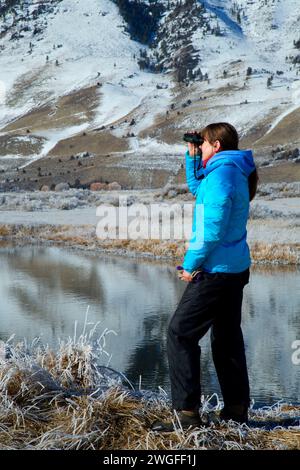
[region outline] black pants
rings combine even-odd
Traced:
[[[217,273],[201,273],[200,278],[189,283],[169,324],[168,331],[167,346],[173,408],[177,410],[198,408],[201,403],[200,366],[200,357],[201,349],[198,343],[211,327],[211,343],[213,358],[225,405],[244,404],[248,406],[250,401],[249,394],[249,385],[243,338],[241,327],[241,309],[244,286],[249,282],[249,270],[237,274]]]

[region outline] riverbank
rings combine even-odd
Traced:
[[[35,244],[44,244],[48,246],[62,246],[75,249],[122,256],[149,258],[178,262],[183,258],[186,249],[184,241],[176,241],[172,242],[155,240],[97,240],[94,226],[89,225],[77,226],[70,225],[30,224],[1,224],[0,229],[0,240],[14,243],[18,245]],[[250,233],[256,229],[260,232],[261,238],[254,239],[249,241],[253,264],[300,265],[300,243],[292,243],[284,241],[289,235],[289,226],[282,223],[279,234],[282,238],[278,240],[278,224],[267,223],[263,225],[255,223],[250,225]],[[269,244],[260,239],[268,240],[274,238]],[[275,228],[277,235],[275,239]]]
[[[176,217],[184,215],[184,224],[191,227],[194,199],[185,185],[169,184],[159,190],[97,191],[71,189],[67,191],[4,193],[0,194],[0,239],[18,244],[42,243],[98,252],[102,252],[125,256],[135,256],[169,260],[178,264],[184,255],[190,230],[182,239],[162,239],[152,237],[147,239],[120,239],[113,235],[102,239],[98,237],[96,231],[99,220],[97,209],[103,214],[105,209],[114,210],[118,221],[121,208],[120,201],[129,213],[134,214],[136,209],[135,223],[160,233],[163,227],[162,220],[152,221],[150,208],[154,206],[165,211],[167,218],[163,221],[171,227]],[[272,183],[261,185],[258,195],[251,204],[250,219],[248,223],[248,240],[253,262],[260,264],[283,264],[300,265],[300,183]],[[178,219],[181,224],[183,219]],[[121,226],[117,224],[117,229]]]
[[[249,410],[249,426],[222,422],[218,418],[222,403],[212,406],[209,398],[203,397],[201,415],[215,419],[208,426],[183,431],[178,423],[176,431],[169,433],[160,433],[151,431],[151,423],[157,419],[176,419],[170,410],[170,404],[163,390],[156,391],[134,390],[121,374],[106,367],[98,365],[105,346],[105,333],[99,336],[93,348],[91,341],[91,331],[84,330],[80,336],[60,343],[54,351],[36,341],[29,349],[28,344],[20,343],[16,345],[1,342],[0,347],[0,424],[0,450],[181,450],[186,449],[209,450],[300,450],[300,434],[299,429],[300,407],[281,402],[270,407]]]

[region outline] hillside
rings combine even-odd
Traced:
[[[159,184],[167,181],[169,175],[181,181],[182,135],[186,129],[199,128],[212,121],[227,120],[236,125],[242,137],[242,146],[255,147],[258,165],[272,166],[276,176],[276,166],[284,164],[293,178],[299,180],[300,170],[295,162],[299,156],[300,135],[298,121],[300,94],[299,72],[300,60],[300,38],[297,30],[300,14],[300,4],[295,0],[249,0],[163,1],[57,0],[42,1],[0,0],[0,170],[6,187],[38,187],[67,179],[73,185],[80,180],[86,184],[94,180],[106,180],[119,179],[123,186],[134,186],[137,177],[150,187],[154,176]],[[88,152],[89,158],[78,164],[78,156]]]

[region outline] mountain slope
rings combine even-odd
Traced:
[[[0,57],[1,80],[5,83],[6,91],[5,103],[1,107],[0,122],[4,131],[14,131],[23,134],[29,124],[31,133],[49,141],[49,129],[59,129],[58,140],[91,127],[108,124],[125,115],[133,109],[140,105],[164,78],[140,71],[135,58],[142,46],[130,39],[116,6],[108,0],[93,0],[81,1],[65,0],[55,4],[56,10],[52,13],[40,13],[39,23],[31,26],[24,37],[11,41],[7,36],[2,38],[3,47]],[[75,110],[76,116],[72,115],[61,116],[57,122],[57,109],[62,114],[59,99],[63,96],[72,96],[76,99],[76,91],[84,90],[93,104],[89,117],[83,109]],[[47,27],[33,38],[31,30],[47,22]],[[28,118],[33,110],[39,110],[40,119],[35,122]],[[169,99],[165,90],[163,91],[162,101]],[[14,28],[8,34],[19,37]],[[41,155],[52,147],[47,144]],[[50,141],[55,145],[54,130]],[[14,123],[5,127],[7,122]],[[6,23],[11,21],[8,15]]]
[[[99,156],[109,154],[122,155],[117,165],[128,168],[156,166],[167,167],[166,156],[180,155],[184,149],[181,138],[183,131],[190,128],[199,128],[212,121],[227,120],[236,125],[243,138],[244,145],[258,146],[263,154],[271,144],[298,145],[300,133],[296,128],[289,134],[289,115],[297,111],[300,105],[299,48],[300,36],[297,30],[300,14],[300,3],[295,0],[182,0],[174,1],[162,0],[158,2],[130,0],[120,2],[107,0],[51,0],[44,2],[16,0],[0,19],[0,155],[2,168],[21,166],[42,157],[69,156],[86,151]],[[155,5],[157,9],[152,31],[144,26]],[[139,17],[137,13],[142,6],[145,11],[144,17]],[[279,125],[281,139],[274,139]],[[0,11],[8,2],[0,0]]]

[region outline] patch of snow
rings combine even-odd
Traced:
[[[43,131],[35,131],[35,135],[45,138],[46,142],[43,147],[42,152],[32,159],[35,160],[41,158],[49,153],[55,146],[60,140],[66,139],[71,136],[75,135],[87,129],[88,125],[87,123],[78,125],[61,129],[51,129]]]
[[[153,94],[158,82],[168,82],[165,77],[139,71],[136,59],[142,46],[131,39],[125,29],[125,24],[120,15],[117,6],[109,0],[84,0],[86,1],[63,0],[59,5],[57,14],[47,18],[48,25],[39,38],[31,37],[32,51],[29,55],[27,41],[21,39],[17,44],[13,42],[6,42],[4,51],[0,54],[0,79],[6,91],[6,102],[0,106],[0,126],[4,125],[41,104],[50,103],[59,97],[81,88],[94,85],[99,81],[104,85],[101,89],[101,102],[94,122],[85,125],[106,125],[132,111],[149,95]],[[38,157],[42,156],[54,146],[58,138],[65,138],[77,132],[76,126],[60,131],[41,131],[36,134],[50,139]],[[157,111],[157,102],[156,107],[150,110],[154,116]],[[128,77],[136,77],[132,80]]]

